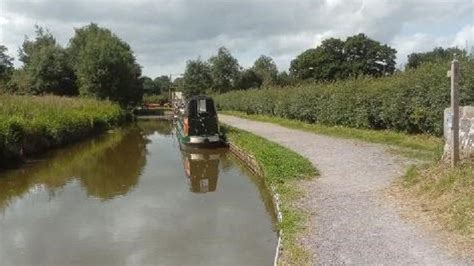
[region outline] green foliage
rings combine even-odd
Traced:
[[[320,81],[336,80],[351,77],[357,77],[363,75],[380,76],[393,73],[395,69],[396,50],[387,45],[383,45],[369,38],[363,34],[359,34],[347,38],[345,41],[333,38],[324,40],[321,45],[314,49],[308,49],[291,62],[290,68],[290,72],[295,78],[303,80],[306,79],[312,79]]]
[[[283,231],[283,256],[284,261],[303,265],[309,261],[309,256],[305,249],[301,246],[297,240],[297,236],[304,228],[307,215],[301,210],[295,207],[295,201],[302,195],[294,182],[300,180],[312,178],[318,174],[316,170],[308,159],[284,147],[248,132],[230,127],[224,126],[222,129],[228,139],[237,146],[255,157],[259,165],[263,171],[263,177],[267,186],[273,187],[279,195],[281,202],[282,222],[278,225]]]
[[[7,53],[8,49],[4,45],[0,45],[0,90],[4,89],[6,85],[7,82],[9,81],[13,71],[13,58],[8,55]]]
[[[446,61],[454,59],[455,54],[457,58],[466,58],[468,53],[464,50],[454,47],[445,49],[441,47],[437,47],[432,50],[433,51],[421,53],[412,53],[408,55],[408,62],[406,66],[407,69],[411,69],[416,68],[420,66],[424,63],[428,63],[429,62],[433,63],[439,61]]]
[[[208,63],[204,62],[199,58],[195,60],[191,60],[187,62],[185,72],[183,78],[184,83],[183,86],[183,93],[187,96],[197,95],[202,94],[211,88],[213,83],[212,82],[211,69]]]
[[[254,63],[252,69],[256,74],[262,81],[263,85],[266,86],[274,85],[276,82],[277,77],[278,73],[277,67],[275,63],[272,58],[264,55],[261,55]]]
[[[160,104],[162,105],[170,101],[167,94],[162,94],[158,95],[152,94],[151,95],[145,94],[143,97],[143,102],[146,103],[151,103]]]
[[[176,78],[172,81],[171,87],[175,90],[178,91],[183,91],[184,89],[184,77],[178,77]]]
[[[154,81],[154,80],[149,77],[145,76],[144,75],[141,79],[143,84],[143,92],[149,94],[160,94],[159,88],[158,87]]]
[[[429,63],[417,69],[382,78],[372,78],[366,77],[330,83],[320,83],[302,84],[291,87],[259,90],[235,91],[216,96],[215,100],[221,110],[231,110],[244,112],[248,114],[261,114],[299,120],[311,123],[319,123],[324,125],[376,129],[387,129],[411,133],[423,133],[441,135],[443,130],[443,110],[449,106],[449,80],[446,76],[446,72],[449,67],[449,63],[443,63]],[[474,61],[461,61],[461,104],[466,105],[474,104]]]
[[[134,55],[129,45],[123,41],[109,30],[92,23],[92,24],[75,30],[75,35],[70,41],[70,45],[68,51],[71,56],[73,66],[78,79],[79,89],[81,95],[92,95],[100,99],[108,99],[118,102],[123,105],[128,105],[141,101],[142,93],[141,67],[137,63]]]
[[[403,182],[404,186],[410,189],[409,191],[414,192],[423,205],[428,207],[429,209],[448,230],[457,232],[470,238],[474,235],[474,162],[466,162],[454,168],[448,167],[440,163],[436,164],[431,164],[418,167],[412,167],[404,177]]]
[[[172,86],[172,83],[169,76],[163,75],[154,79],[154,82],[156,86],[156,90],[155,94],[167,93]]]
[[[235,86],[239,89],[243,89],[256,88],[260,87],[262,84],[262,80],[256,73],[253,69],[246,69],[239,73],[239,76]]]
[[[240,67],[236,58],[233,57],[230,53],[225,47],[221,47],[218,51],[217,55],[213,56],[209,59],[211,70],[211,74],[213,85],[213,90],[216,92],[222,93],[230,90],[235,88],[236,82],[238,78]]]
[[[286,71],[281,71],[283,72],[279,72],[276,79],[276,84],[280,86],[286,86],[290,85],[295,82],[294,81]]]
[[[123,122],[125,115],[120,107],[107,101],[99,101],[91,99],[79,99],[51,96],[45,96],[41,97],[29,96],[0,95],[0,167],[7,167],[20,160],[23,156],[38,152],[44,149],[61,145],[77,140],[98,131],[104,130]]]
[[[169,77],[165,75],[161,75],[163,76],[156,77],[154,80],[149,77],[145,76],[142,77],[143,89],[144,93],[149,95],[154,94],[158,95],[162,93],[167,93],[171,87],[172,83]]]
[[[46,30],[40,27],[36,26],[36,36],[35,40],[25,40],[20,51],[20,59],[23,63],[23,67],[14,74],[9,84],[9,91],[21,94],[33,94],[37,95],[42,94],[73,95],[77,95],[77,90],[75,86],[75,76],[69,61],[66,51],[60,46],[56,42],[55,38]]]

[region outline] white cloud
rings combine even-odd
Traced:
[[[467,25],[454,34],[437,36],[436,35],[421,33],[417,33],[405,36],[396,36],[390,43],[398,52],[398,62],[400,66],[407,62],[407,57],[410,53],[417,52],[425,52],[431,50],[436,47],[451,47],[468,48],[468,51],[474,44],[474,25]]]
[[[461,47],[470,46],[474,46],[474,25],[466,25],[462,30],[457,33],[455,37],[453,42],[449,45],[454,46]]]
[[[354,0],[350,1],[332,0],[319,1],[303,0],[297,2],[283,1],[219,1],[215,0],[197,1],[186,0],[172,1],[79,1],[23,1],[1,0],[0,25],[0,42],[6,45],[14,57],[25,35],[33,35],[33,25],[37,24],[48,27],[62,44],[66,45],[68,40],[74,33],[73,28],[94,22],[109,28],[131,45],[144,69],[145,74],[153,76],[164,74],[182,72],[186,61],[201,56],[205,58],[215,52],[219,46],[227,46],[243,66],[250,66],[259,55],[264,54],[274,57],[280,69],[287,69],[291,60],[302,51],[320,44],[325,38],[334,37],[342,38],[362,32],[379,41],[391,44],[399,50],[399,62],[405,62],[406,54],[414,50],[428,50],[435,44],[463,46],[466,40],[474,44],[472,35],[474,4],[473,0],[433,1],[422,1]]]

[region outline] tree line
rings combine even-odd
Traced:
[[[273,59],[265,55],[260,56],[250,68],[245,69],[240,66],[237,59],[231,55],[230,51],[224,47],[219,48],[217,54],[204,61],[199,57],[194,60],[187,60],[184,74],[182,79],[177,79],[174,85],[179,90],[184,91],[186,95],[190,95],[206,93],[223,93],[233,90],[242,90],[253,88],[294,85],[299,83],[316,82],[328,82],[365,76],[378,77],[391,75],[398,71],[396,67],[396,50],[388,45],[383,44],[368,37],[361,33],[356,35],[348,37],[344,40],[333,38],[326,39],[318,47],[307,49],[291,61],[289,72],[284,71],[279,72]],[[450,59],[456,57],[468,57],[467,51],[457,48],[443,48],[439,47],[429,52],[409,54],[405,69],[414,69],[424,63]]]
[[[7,48],[0,44],[0,91],[19,94],[31,94],[35,95],[50,94],[74,96],[78,95],[91,96],[101,99],[109,99],[127,105],[135,104],[141,101],[143,94],[158,95],[171,89],[183,91],[187,95],[210,93],[223,93],[233,90],[243,90],[253,88],[294,85],[299,83],[332,81],[367,76],[379,77],[393,74],[397,71],[395,59],[397,51],[388,45],[374,40],[361,33],[344,39],[330,38],[325,40],[317,47],[308,49],[297,56],[291,62],[289,70],[279,72],[273,58],[262,54],[249,68],[243,68],[226,47],[219,48],[216,54],[205,60],[199,58],[187,61],[183,76],[172,80],[170,76],[164,75],[153,78],[141,76],[141,67],[137,62],[134,54],[129,45],[109,30],[92,23],[83,27],[75,29],[75,33],[65,48],[59,45],[53,35],[46,29],[36,26],[34,39],[26,38],[19,50],[18,59],[24,64],[16,70],[13,66],[13,58],[7,55]],[[467,51],[457,48],[438,48],[429,52],[409,54],[406,69],[416,68],[424,63],[450,59],[454,57],[468,57]]]
[[[224,93],[231,90],[242,89],[257,88],[262,86],[279,85],[284,86],[290,83],[288,72],[278,72],[276,64],[272,58],[262,54],[254,63],[252,67],[245,69],[239,65],[238,61],[230,52],[227,48],[222,47],[218,49],[217,54],[212,56],[207,60],[203,60],[199,57],[194,60],[188,60],[185,69],[182,79],[175,80],[175,85],[187,95],[191,95],[207,93]]]
[[[58,44],[54,36],[46,29],[36,26],[34,39],[26,38],[19,50],[18,60],[22,62],[22,66],[16,70],[13,66],[13,59],[6,54],[7,50],[5,46],[0,45],[0,90],[10,93],[39,95],[48,94],[75,96],[79,95],[86,96],[91,96],[101,99],[109,99],[124,105],[134,104],[141,101],[143,90],[143,80],[141,76],[141,67],[138,63],[129,45],[109,30],[92,23],[86,26],[75,29],[75,34],[65,48]]]

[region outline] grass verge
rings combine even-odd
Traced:
[[[239,112],[224,112],[222,113],[257,121],[274,123],[285,127],[297,129],[315,133],[344,138],[357,139],[364,141],[391,145],[391,151],[409,158],[421,160],[426,163],[412,166],[402,178],[402,190],[397,192],[401,200],[412,205],[411,209],[422,216],[429,215],[428,219],[440,225],[444,234],[451,238],[455,238],[453,246],[457,249],[465,249],[462,247],[469,247],[474,251],[474,211],[474,162],[466,162],[455,168],[451,168],[439,161],[443,143],[441,139],[427,135],[410,135],[389,131],[380,131],[339,127],[331,127],[315,124],[310,124],[298,121],[260,115],[249,115]]]
[[[223,125],[222,130],[228,139],[240,148],[254,156],[261,167],[266,185],[273,188],[279,194],[281,202],[282,222],[277,226],[284,231],[282,240],[283,248],[281,259],[285,262],[289,262],[296,265],[303,265],[308,263],[310,259],[309,254],[297,241],[297,236],[304,228],[308,215],[303,211],[297,208],[295,205],[296,200],[300,197],[302,192],[298,190],[295,182],[302,180],[311,178],[317,175],[317,171],[312,165],[310,161],[302,156],[284,147],[248,132]]]
[[[55,96],[32,96],[0,95],[0,168],[16,166],[26,156],[40,152],[46,149],[70,143],[99,132],[104,131],[125,121],[126,114],[119,106],[108,101],[100,101],[92,99],[59,97]]]
[[[474,246],[474,161],[470,161],[462,164],[452,169],[446,165],[440,163],[430,164],[410,168],[403,178],[403,186],[411,191],[424,207],[424,211],[434,215],[437,221],[441,223],[447,230],[457,233],[471,241],[471,245]]]
[[[356,139],[368,142],[390,145],[393,152],[409,158],[427,161],[433,161],[440,158],[443,143],[442,139],[428,135],[409,135],[397,132],[385,130],[378,130],[360,129],[337,126],[326,126],[318,124],[311,124],[300,121],[262,115],[248,115],[242,112],[230,111],[225,111],[221,114],[231,115],[251,120],[273,123],[286,127],[305,131],[313,133],[326,135],[343,138]]]

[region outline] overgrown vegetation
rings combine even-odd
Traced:
[[[318,173],[309,160],[294,152],[286,148],[257,136],[248,132],[226,126],[222,128],[225,133],[227,138],[236,145],[254,156],[263,170],[264,178],[267,186],[273,187],[280,196],[281,202],[281,210],[283,219],[279,226],[283,231],[283,260],[296,265],[302,265],[309,262],[309,253],[301,246],[297,242],[296,237],[304,228],[306,218],[307,214],[295,207],[294,203],[301,196],[301,192],[296,189],[294,183],[295,181],[312,178]]]
[[[167,94],[162,94],[158,95],[144,95],[143,98],[143,103],[148,104],[158,104],[162,105],[169,102],[169,98]]]
[[[234,91],[216,96],[216,102],[221,110],[239,111],[248,114],[257,114],[274,116],[330,126],[340,126],[357,128],[380,129],[386,129],[409,133],[424,133],[438,136],[442,134],[443,124],[443,111],[449,104],[450,95],[449,86],[449,80],[446,76],[446,72],[449,67],[449,62],[426,63],[417,69],[410,70],[384,78],[371,78],[367,77],[328,83],[322,83],[302,84],[283,88],[273,87],[265,89],[242,91]],[[468,105],[474,103],[474,60],[465,58],[461,63],[461,104]]]
[[[474,175],[474,161],[466,162],[455,168],[451,168],[440,163],[411,168],[404,177],[404,186],[411,189],[426,207],[429,212],[434,214],[439,221],[450,230],[453,230],[463,235],[474,244]]]
[[[141,101],[143,86],[141,77],[141,66],[137,63],[134,55],[129,45],[109,30],[98,26],[97,24],[92,23],[84,27],[75,29],[75,34],[66,48],[58,44],[54,36],[46,29],[36,26],[36,35],[34,39],[26,38],[19,50],[19,59],[23,64],[19,69],[13,69],[13,59],[6,54],[6,48],[0,45],[0,91],[16,94],[42,95],[47,94],[76,96],[81,95],[93,96],[99,99],[109,99],[119,103],[124,106],[136,104]]]
[[[21,161],[24,157],[52,147],[58,146],[78,140],[95,133],[106,130],[123,122],[127,115],[119,106],[108,101],[100,101],[92,99],[69,98],[56,96],[24,96],[0,95],[0,167],[9,167]]]

